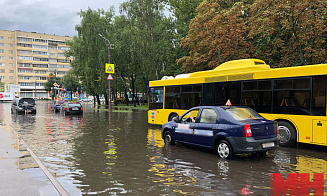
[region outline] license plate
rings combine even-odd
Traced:
[[[28,112],[31,112],[31,110],[28,110]]]
[[[267,143],[262,143],[262,148],[265,148],[274,147],[275,143],[274,145],[274,142],[271,142]]]
[[[77,108],[72,108],[72,110],[80,110]]]

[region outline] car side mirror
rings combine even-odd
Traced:
[[[172,120],[177,123],[179,122],[179,118],[176,116],[175,118],[174,116]]]

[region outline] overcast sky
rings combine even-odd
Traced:
[[[127,0],[0,0],[0,30],[19,30],[24,31],[59,35],[64,36],[66,35],[71,36],[77,35],[75,30],[75,26],[80,23],[81,19],[76,13],[82,10],[87,10],[89,7],[94,10],[101,8],[106,11],[109,10],[110,6],[114,6],[116,15],[119,15],[119,5]]]

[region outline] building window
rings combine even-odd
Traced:
[[[33,54],[38,55],[48,55],[48,52],[40,51],[33,51]]]
[[[5,38],[2,36],[0,36],[0,40],[3,40]]]
[[[13,50],[9,50],[9,54],[13,54]]]
[[[34,57],[33,60],[36,61],[48,61],[48,58],[42,58]]]
[[[13,44],[8,44],[9,47],[13,47]]]
[[[32,48],[41,49],[48,49],[48,46],[46,45],[40,45],[34,44],[33,43]]]
[[[52,62],[56,62],[56,59],[51,59],[48,61]]]
[[[5,66],[5,64],[4,63],[0,63],[0,66]]]
[[[0,69],[0,73],[5,73],[5,70],[4,69]]]
[[[65,57],[65,54],[63,53],[58,53],[58,57]]]
[[[9,60],[13,60],[13,57],[9,57]]]
[[[0,76],[0,77],[3,81],[5,78],[5,76]]]
[[[19,49],[18,54],[25,54],[26,55],[31,54],[31,51],[25,50],[20,50]]]
[[[15,78],[13,76],[9,76],[9,79],[12,80]]]
[[[13,67],[13,63],[9,63],[9,67]]]
[[[50,53],[50,56],[55,56],[55,53]]]
[[[33,42],[47,43],[47,40],[41,39],[34,39],[33,37]]]
[[[0,59],[4,59],[4,56],[0,56]]]
[[[23,60],[33,60],[33,57],[27,56],[18,56],[18,59]]]
[[[58,50],[62,50],[66,51],[69,50],[69,47],[58,47]]]
[[[4,46],[4,43],[0,43],[0,46]]]
[[[2,49],[0,49],[0,53],[4,53],[4,50]]]
[[[17,43],[17,46],[22,47],[32,47],[32,44],[31,44]]]
[[[9,70],[9,73],[14,73],[14,70]]]
[[[8,40],[11,41],[14,39],[12,37],[8,37]]]

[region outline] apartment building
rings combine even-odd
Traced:
[[[0,73],[1,83],[10,84],[16,84],[20,85],[19,97],[49,98],[50,97],[49,93],[45,91],[44,86],[50,73],[60,78],[64,76],[71,67],[70,64],[72,57],[65,57],[65,52],[70,48],[66,44],[66,40],[72,40],[73,37],[44,34],[33,32],[14,31],[0,30]]]

